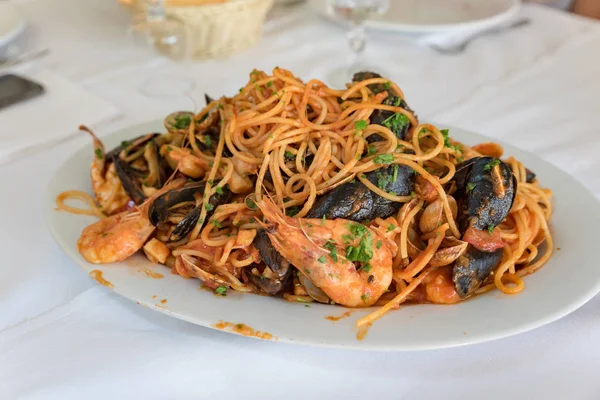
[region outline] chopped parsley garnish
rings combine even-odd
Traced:
[[[222,194],[224,193],[222,187],[220,186],[218,186],[215,188],[215,192],[218,194]]]
[[[450,141],[449,134],[449,130],[447,129],[440,130],[444,138],[444,146],[448,148],[452,149],[456,151],[462,152],[462,149],[460,145],[453,145]]]
[[[304,307],[310,308],[310,305],[309,304],[305,304]]]
[[[384,84],[383,86],[385,90],[390,89],[391,85],[391,82],[389,81],[385,83]]]
[[[129,142],[125,140],[126,141],[122,141],[121,144],[122,147],[126,147],[129,146],[130,142]]]
[[[210,136],[209,135],[205,135],[204,137],[205,141],[205,145],[210,148],[211,146],[212,148],[212,141]]]
[[[400,144],[397,144],[396,148],[397,150],[400,149],[404,148],[404,145]]]
[[[410,120],[404,114],[400,113],[395,113],[383,121],[382,124],[389,129],[395,133],[397,132],[401,132],[405,129],[410,125]]]
[[[326,257],[324,256],[322,256],[318,258],[318,261],[321,263],[326,263]]]
[[[487,229],[490,235],[493,235],[493,230],[494,232],[495,226],[491,224],[487,227]]]
[[[296,301],[299,302],[304,303],[308,303],[309,301],[302,298],[298,298],[300,297],[296,298]]]
[[[103,153],[102,149],[98,148],[95,151],[96,156],[100,159],[103,158]]]
[[[356,261],[366,263],[373,257],[372,242],[372,237],[369,231],[363,225],[357,224],[352,224],[349,228],[353,236],[352,238],[361,238],[357,246],[348,245],[346,249],[346,258],[351,261]],[[342,236],[345,240],[344,236]]]
[[[330,250],[330,256],[336,263],[338,260],[338,256],[337,249],[334,242],[330,240],[331,241],[327,241],[324,246],[325,249]]]
[[[393,154],[383,154],[376,156],[373,161],[376,164],[390,164],[393,162],[394,158]]]
[[[365,272],[368,273],[371,271],[372,267],[369,263],[367,263],[365,264],[360,268]]]
[[[498,165],[499,165],[500,161],[499,159],[493,159],[493,160],[489,162],[485,165],[484,170],[490,170],[494,167]]]
[[[472,183],[468,183],[466,186],[468,192],[472,192],[476,185],[477,184],[470,182]]]
[[[174,117],[175,123],[172,125],[177,129],[183,129],[189,126],[191,122],[191,117],[188,115],[178,115]]]
[[[414,191],[411,191],[411,196],[410,194],[411,198],[415,198],[416,195]]]
[[[205,205],[205,209],[208,211],[212,211],[214,209],[214,205],[213,205],[209,203],[208,203]]]
[[[341,280],[341,278],[339,274],[336,274],[330,273],[327,275],[331,278],[334,278],[340,280]]]
[[[314,226],[312,223],[307,223],[307,225],[310,229],[311,228]]]
[[[321,225],[324,226],[325,226],[326,220],[326,216],[324,215],[321,220]]]
[[[387,232],[390,232],[396,229],[396,226],[394,224],[390,224],[387,229]]]
[[[245,203],[248,208],[252,210],[256,210],[258,208],[254,201],[252,199],[248,198],[246,198]]]
[[[292,217],[296,215],[301,209],[301,208],[297,206],[294,206],[287,208],[285,213],[287,214],[285,215]]]
[[[380,249],[382,245],[382,241],[380,240],[378,240],[376,244],[376,248],[379,249]]]
[[[217,228],[222,228],[222,227],[221,223],[217,220],[212,220],[213,227],[214,225]]]
[[[292,152],[286,151],[285,150],[284,157],[286,161],[291,161],[295,159],[296,157]]]
[[[167,151],[170,152],[173,150],[171,146],[167,146]]]
[[[270,82],[267,82],[266,86],[269,87],[271,87],[273,85],[273,81],[268,81]]]
[[[223,108],[224,110],[224,107],[222,103],[218,103],[218,108],[222,110]]]
[[[366,293],[362,295],[361,296],[362,301],[366,303],[367,299],[371,298],[369,297],[371,296],[367,293]]]
[[[376,147],[373,145],[368,145],[367,148],[367,155],[370,156],[376,153]]]
[[[364,120],[357,120],[359,121],[355,121],[354,126],[355,126],[355,130],[359,131],[363,130],[367,128],[367,122]]]
[[[223,286],[219,286],[215,291],[215,293],[222,296],[226,296],[227,291],[227,287]]]

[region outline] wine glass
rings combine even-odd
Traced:
[[[335,86],[343,86],[344,83],[351,81],[352,75],[357,72],[367,70],[380,71],[380,66],[371,66],[363,60],[363,56],[367,41],[365,29],[365,21],[371,16],[379,14],[384,14],[389,8],[390,3],[389,0],[327,0],[327,12],[335,18],[344,20],[348,23],[350,28],[346,36],[350,49],[350,59],[347,66],[337,68],[329,73],[329,79]]]
[[[183,22],[169,15],[165,11],[164,0],[145,0],[145,12],[137,15],[133,19],[128,30],[128,35],[135,46],[142,44],[156,52],[173,60],[180,61],[188,58],[188,41],[186,28]],[[186,77],[170,75],[154,76],[144,82],[137,88],[140,93],[148,97],[176,97],[189,94],[195,87],[194,81]]]

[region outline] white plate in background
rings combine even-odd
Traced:
[[[521,7],[521,0],[390,0],[390,9],[383,15],[374,15],[365,22],[368,28],[404,33],[419,34],[433,33],[465,28],[469,29],[490,27],[506,22],[515,16]],[[310,7],[318,13],[331,19],[338,20],[327,12],[327,0],[310,0]]]
[[[10,2],[0,1],[0,48],[8,44],[18,37],[18,35],[25,29],[25,23],[15,7]]]
[[[505,149],[505,156],[515,156],[536,173],[542,185],[554,190],[554,212],[550,224],[556,247],[560,248],[546,265],[533,275],[524,278],[526,289],[518,295],[509,295],[494,291],[454,305],[425,304],[402,306],[374,323],[364,340],[357,341],[355,321],[369,313],[369,309],[354,310],[350,316],[337,322],[327,321],[326,316],[340,316],[347,310],[343,307],[319,304],[292,303],[279,298],[237,293],[230,290],[226,297],[218,296],[209,291],[200,290],[200,281],[172,275],[167,267],[150,263],[142,254],[119,264],[91,265],[80,256],[76,243],[83,228],[97,219],[91,217],[55,211],[55,198],[61,192],[74,189],[91,192],[89,165],[94,155],[91,143],[68,157],[55,173],[48,186],[44,207],[49,230],[61,249],[87,274],[94,270],[102,271],[104,279],[114,285],[115,292],[139,304],[198,325],[215,328],[220,321],[246,325],[258,331],[273,334],[273,340],[298,344],[371,350],[417,350],[443,348],[477,343],[505,337],[527,331],[559,319],[580,307],[600,291],[600,268],[596,252],[598,229],[600,225],[600,202],[575,179],[534,155],[501,142]],[[125,140],[145,133],[163,131],[162,121],[158,121],[121,130],[105,138],[106,149],[111,149]],[[487,142],[490,138],[451,127],[450,136],[467,144]],[[151,278],[152,273],[161,273],[162,279]]]

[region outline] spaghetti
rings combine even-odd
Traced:
[[[495,289],[511,295],[525,290],[523,277],[541,268],[552,255],[553,245],[548,221],[552,213],[551,191],[543,188],[522,163],[511,157],[501,163],[502,147],[491,143],[470,147],[449,139],[447,131],[420,122],[407,105],[398,85],[376,74],[365,73],[342,90],[334,90],[315,78],[305,83],[288,71],[277,67],[270,75],[254,69],[247,84],[235,96],[212,100],[197,114],[177,113],[167,118],[165,135],[145,135],[108,153],[94,136],[95,152],[91,175],[97,203],[84,193],[71,190],[57,197],[58,210],[101,216],[101,220],[81,235],[96,235],[96,241],[79,241],[79,249],[90,262],[107,262],[99,254],[116,246],[130,246],[118,256],[124,259],[142,248],[150,260],[160,260],[183,278],[198,278],[221,295],[229,290],[277,295],[291,301],[371,305],[380,307],[356,323],[364,329],[387,312],[407,302],[448,304]],[[333,218],[312,216],[327,195],[358,187],[396,211],[379,216],[376,203],[370,205],[373,218],[359,221],[364,229],[352,228],[352,222],[334,224]],[[349,282],[334,280],[335,275],[361,279],[363,304],[354,299]],[[507,206],[502,220],[483,229],[479,221],[496,216],[495,204]],[[283,246],[307,257],[306,265],[289,264],[294,257],[281,257]],[[480,266],[493,259],[489,273],[465,284],[460,267],[478,276],[487,270]],[[388,185],[402,178],[413,188],[410,192],[393,192]],[[79,198],[90,204],[90,210],[75,209],[64,202],[70,198]],[[286,242],[275,234],[283,225],[293,230]],[[470,207],[483,192],[485,198],[474,217]],[[312,252],[293,241],[294,234],[315,248]],[[370,287],[389,279],[380,293]],[[265,256],[269,251],[279,262],[271,265]],[[391,255],[376,262],[383,249]],[[413,173],[398,179],[398,170]],[[344,234],[343,229],[355,229],[354,234]],[[271,201],[277,209],[266,212]],[[165,202],[164,211],[155,211]]]

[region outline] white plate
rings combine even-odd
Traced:
[[[347,310],[342,307],[314,304],[309,307],[275,298],[229,292],[225,298],[199,288],[200,282],[173,275],[163,266],[150,264],[141,254],[133,260],[111,265],[91,265],[78,254],[76,243],[82,228],[93,222],[94,218],[55,211],[55,197],[62,191],[74,189],[91,191],[88,168],[93,154],[91,143],[65,159],[49,184],[45,201],[46,217],[51,234],[67,255],[85,271],[100,270],[106,280],[114,284],[114,292],[163,313],[203,326],[212,327],[221,320],[233,323],[243,323],[259,331],[270,333],[280,341],[312,345],[377,350],[421,350],[465,345],[504,337],[526,331],[553,321],[577,309],[600,291],[600,270],[597,257],[597,228],[600,224],[600,204],[582,185],[560,170],[532,155],[504,143],[506,154],[515,156],[536,172],[541,182],[555,192],[555,212],[550,223],[556,246],[561,248],[546,266],[536,273],[525,278],[526,291],[512,297],[495,291],[452,306],[434,305],[417,305],[402,307],[374,323],[363,342],[356,339],[355,321],[369,312],[364,309],[354,311],[351,316],[336,323],[326,320],[325,316],[340,316]],[[104,142],[109,150],[122,141],[147,132],[162,131],[162,123],[156,122],[126,129],[107,137]],[[453,128],[450,135],[468,144],[490,141],[485,137]],[[143,271],[147,269],[164,275],[163,279],[151,279]]]
[[[25,23],[14,6],[7,2],[0,2],[0,47],[2,47],[15,39],[25,28]]]
[[[390,9],[383,15],[373,16],[366,21],[366,26],[370,28],[405,33],[430,33],[446,31],[463,28],[481,28],[500,24],[514,17],[519,10],[521,4],[521,0],[390,0]],[[327,2],[323,0],[311,0],[310,7],[317,12],[331,19],[338,20],[327,12]]]

